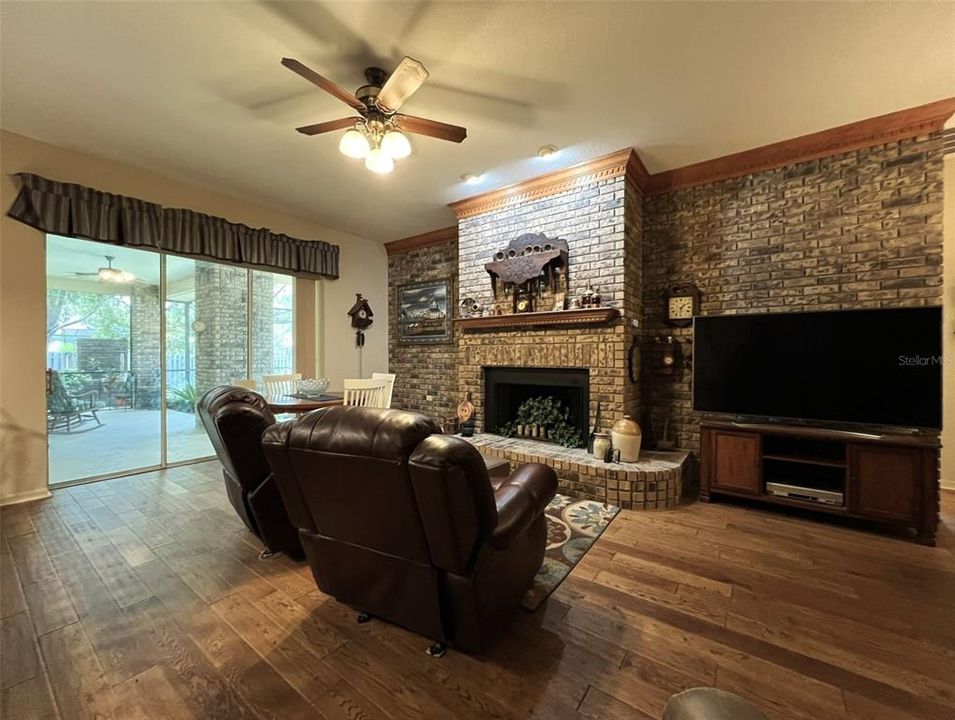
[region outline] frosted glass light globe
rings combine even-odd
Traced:
[[[401,132],[397,130],[389,130],[383,137],[381,143],[381,148],[390,156],[394,159],[401,159],[411,155],[411,148],[410,143],[405,135]]]
[[[385,174],[393,172],[394,164],[392,157],[379,147],[371,149],[368,153],[365,159],[365,165],[368,170],[380,174]]]
[[[370,147],[367,139],[364,134],[355,129],[349,129],[342,137],[339,146],[340,152],[348,157],[359,159],[365,158],[369,152]]]

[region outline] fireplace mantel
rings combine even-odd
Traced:
[[[621,315],[617,308],[600,307],[595,308],[510,314],[468,318],[458,318],[454,320],[464,332],[470,332],[484,330],[511,330],[529,327],[539,327],[556,326],[561,327],[609,324]]]

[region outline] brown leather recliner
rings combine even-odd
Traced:
[[[358,407],[331,407],[267,429],[262,444],[320,590],[358,609],[464,651],[483,652],[515,613],[543,560],[546,543],[546,521],[543,511],[556,492],[558,482],[552,469],[535,463],[522,466],[494,490],[481,455],[462,439],[443,435],[434,419],[410,412]]]
[[[241,519],[252,532],[259,537],[270,553],[283,552],[296,559],[304,557],[297,530],[291,523],[267,461],[262,450],[261,439],[265,429],[276,422],[264,398],[254,391],[234,386],[220,386],[208,391],[197,404],[197,411],[222,466],[227,496]]]

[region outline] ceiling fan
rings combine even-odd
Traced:
[[[74,272],[73,275],[78,276],[97,276],[100,282],[109,282],[127,284],[135,281],[136,277],[133,273],[113,267],[112,263],[115,259],[115,256],[106,255],[107,266],[98,268],[96,272]]]
[[[406,157],[411,154],[411,147],[404,133],[409,132],[458,143],[465,139],[467,132],[465,128],[397,112],[403,103],[426,81],[430,74],[418,60],[405,56],[390,76],[381,68],[369,67],[363,72],[368,83],[358,88],[354,95],[292,58],[283,58],[281,62],[286,67],[353,108],[361,116],[345,118],[299,127],[296,131],[310,136],[346,128],[350,128],[341,138],[339,149],[346,156],[364,160],[366,168],[377,173],[390,173],[394,167],[394,160]]]

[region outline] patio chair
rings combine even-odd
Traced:
[[[258,389],[258,384],[255,379],[247,378],[231,378],[231,385],[234,386],[257,391]]]
[[[382,408],[391,408],[394,384],[396,379],[396,374],[388,373],[372,372],[372,379],[386,382]]]
[[[128,410],[134,409],[136,400],[136,380],[135,373],[131,371],[127,371],[119,373],[110,385],[108,406],[114,408],[122,408]]]
[[[344,393],[343,404],[347,406],[356,406],[374,408],[385,408],[384,402],[386,390],[386,384],[385,380],[345,379],[343,383]]]
[[[65,426],[68,433],[88,420],[96,421],[96,427],[100,427],[103,423],[98,418],[95,406],[97,393],[94,389],[73,395],[68,392],[57,371],[48,370],[47,401],[47,424],[48,432],[54,432],[56,428]]]

